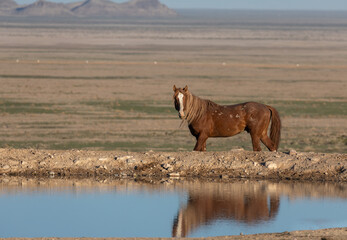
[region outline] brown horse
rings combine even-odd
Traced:
[[[205,100],[191,94],[188,90],[188,85],[183,88],[177,88],[174,84],[173,89],[174,93],[173,97],[174,99],[175,109],[179,112],[179,116],[182,120],[187,122],[191,133],[197,140],[194,151],[206,151],[206,142],[209,137],[229,137],[237,134],[245,130],[251,135],[253,151],[261,151],[260,141],[271,151],[277,151],[279,146],[281,129],[281,123],[279,115],[276,109],[270,106],[254,102],[248,102],[234,105],[222,106],[215,103],[209,100]],[[266,134],[271,120],[270,137]]]

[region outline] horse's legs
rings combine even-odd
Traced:
[[[206,140],[203,146],[203,151],[206,151],[207,150],[206,145]]]
[[[261,140],[264,145],[270,150],[268,151],[276,151],[276,150],[274,146],[274,144],[270,138],[268,137],[266,133],[262,135]]]
[[[208,137],[207,135],[203,134],[198,134],[200,135],[196,137],[197,141],[195,147],[194,146],[194,151],[206,151],[206,141]]]
[[[251,132],[251,136],[253,148],[253,151],[261,151],[260,140],[260,138],[258,134],[254,133]]]

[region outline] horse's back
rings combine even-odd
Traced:
[[[224,106],[231,110],[243,112],[247,115],[247,114],[262,113],[268,112],[269,110],[267,106],[263,104],[256,102],[245,102],[243,103],[236,104],[234,105],[230,105]]]

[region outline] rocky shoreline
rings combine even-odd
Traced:
[[[236,150],[225,152],[155,152],[151,151],[145,152],[95,151],[67,150],[68,151],[25,149],[0,149],[0,175],[36,177],[94,177],[98,176],[122,178],[165,178],[169,177],[176,178],[197,178],[201,179],[218,178],[225,180],[238,178],[261,179],[288,180],[333,181],[347,181],[347,154],[328,153],[301,153],[293,150],[287,153],[259,152],[251,152],[242,150]]]

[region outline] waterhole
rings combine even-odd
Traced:
[[[114,179],[104,179],[100,180],[90,179],[77,180],[51,179],[33,179],[2,177],[0,181],[0,203],[1,207],[0,230],[0,237],[162,237],[202,237],[291,231],[296,230],[309,230],[347,226],[347,183],[274,182],[268,181],[204,182],[165,179],[156,181],[141,181]]]

